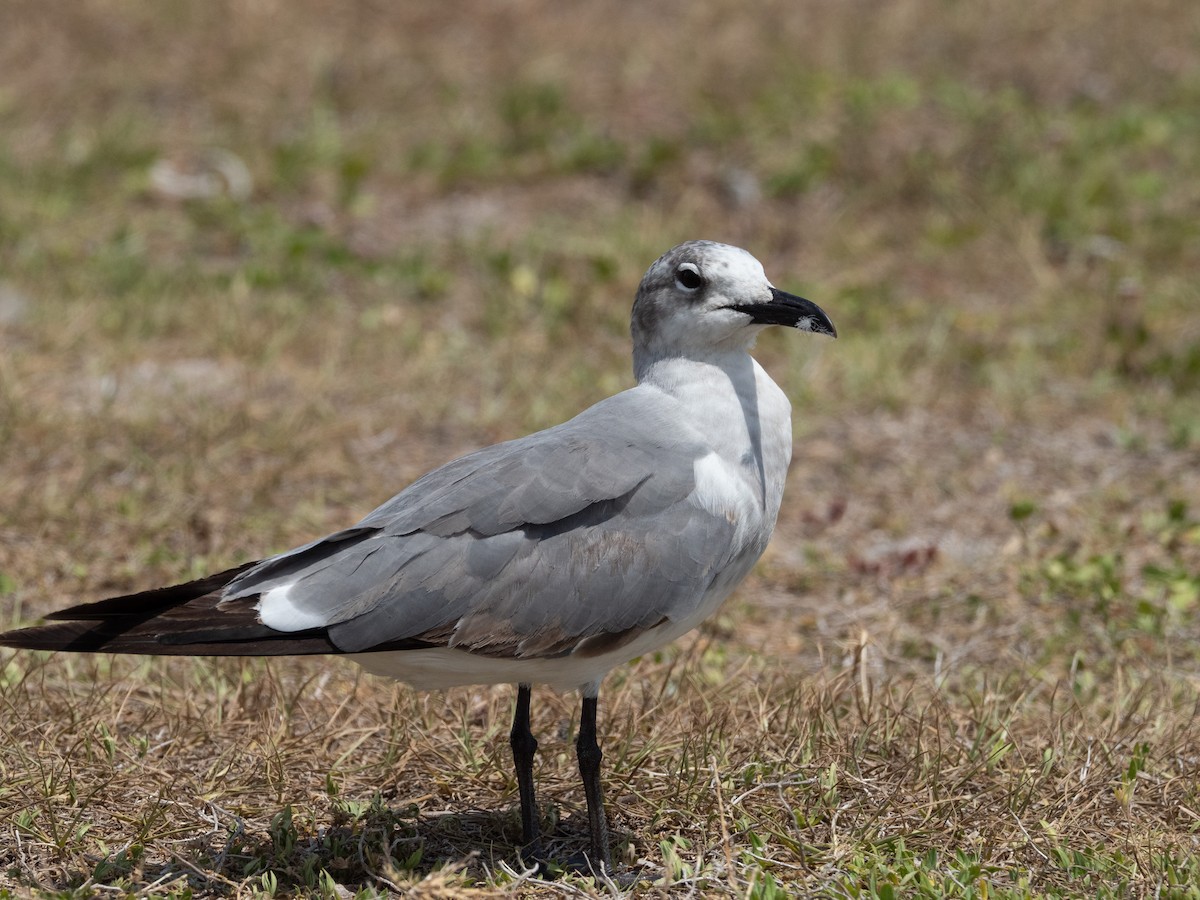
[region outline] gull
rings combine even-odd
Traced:
[[[62,651],[204,656],[345,655],[368,671],[429,690],[472,684],[516,684],[517,698],[510,742],[517,777],[524,853],[540,865],[544,861],[532,774],[537,742],[529,726],[532,685],[580,691],[583,704],[575,749],[588,809],[592,871],[613,872],[600,775],[602,753],[596,735],[598,693],[606,672],[688,633],[716,610],[764,552],[776,524],[792,450],[790,402],[750,353],[759,332],[774,324],[836,337],[830,318],[813,302],[774,288],[757,259],[739,247],[694,240],[671,249],[649,267],[637,291],[630,321],[636,386],[603,400],[561,425],[468,454],[423,476],[354,525],[294,549],[190,582],[54,611],[50,624],[0,634],[0,645]]]

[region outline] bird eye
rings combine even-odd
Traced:
[[[696,291],[704,285],[705,280],[696,267],[692,264],[688,263],[684,263],[677,268],[676,273],[676,281],[679,286],[685,290],[690,291]]]

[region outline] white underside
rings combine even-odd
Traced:
[[[405,682],[418,690],[440,690],[463,685],[520,683],[546,685],[559,692],[583,688],[600,680],[608,670],[626,659],[610,664],[601,657],[586,659],[567,657],[552,659],[509,659],[491,658],[452,648],[437,648],[420,650],[389,651],[355,654],[349,657],[370,673]]]
[[[483,684],[519,684],[544,685],[560,692],[586,688],[599,682],[611,669],[659,648],[691,630],[715,612],[754,561],[750,560],[748,565],[737,564],[726,570],[706,595],[704,603],[686,620],[666,623],[643,633],[629,643],[607,653],[587,656],[574,654],[554,658],[520,659],[490,657],[452,648],[373,652],[353,654],[348,657],[370,673],[402,681],[420,690],[439,690],[457,686]]]

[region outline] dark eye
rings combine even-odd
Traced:
[[[688,263],[684,263],[677,268],[676,273],[676,280],[678,285],[682,288],[689,291],[694,291],[700,288],[705,284],[705,280],[696,267],[692,264]]]

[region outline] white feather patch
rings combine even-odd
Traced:
[[[696,460],[694,464],[695,489],[693,498],[703,508],[714,515],[725,517],[740,533],[747,523],[747,515],[752,515],[755,507],[753,495],[738,471],[717,453],[712,452]]]
[[[326,626],[327,621],[321,614],[311,611],[298,608],[289,596],[293,584],[285,584],[271,589],[263,594],[257,606],[261,622],[269,627],[282,632],[293,632]]]

